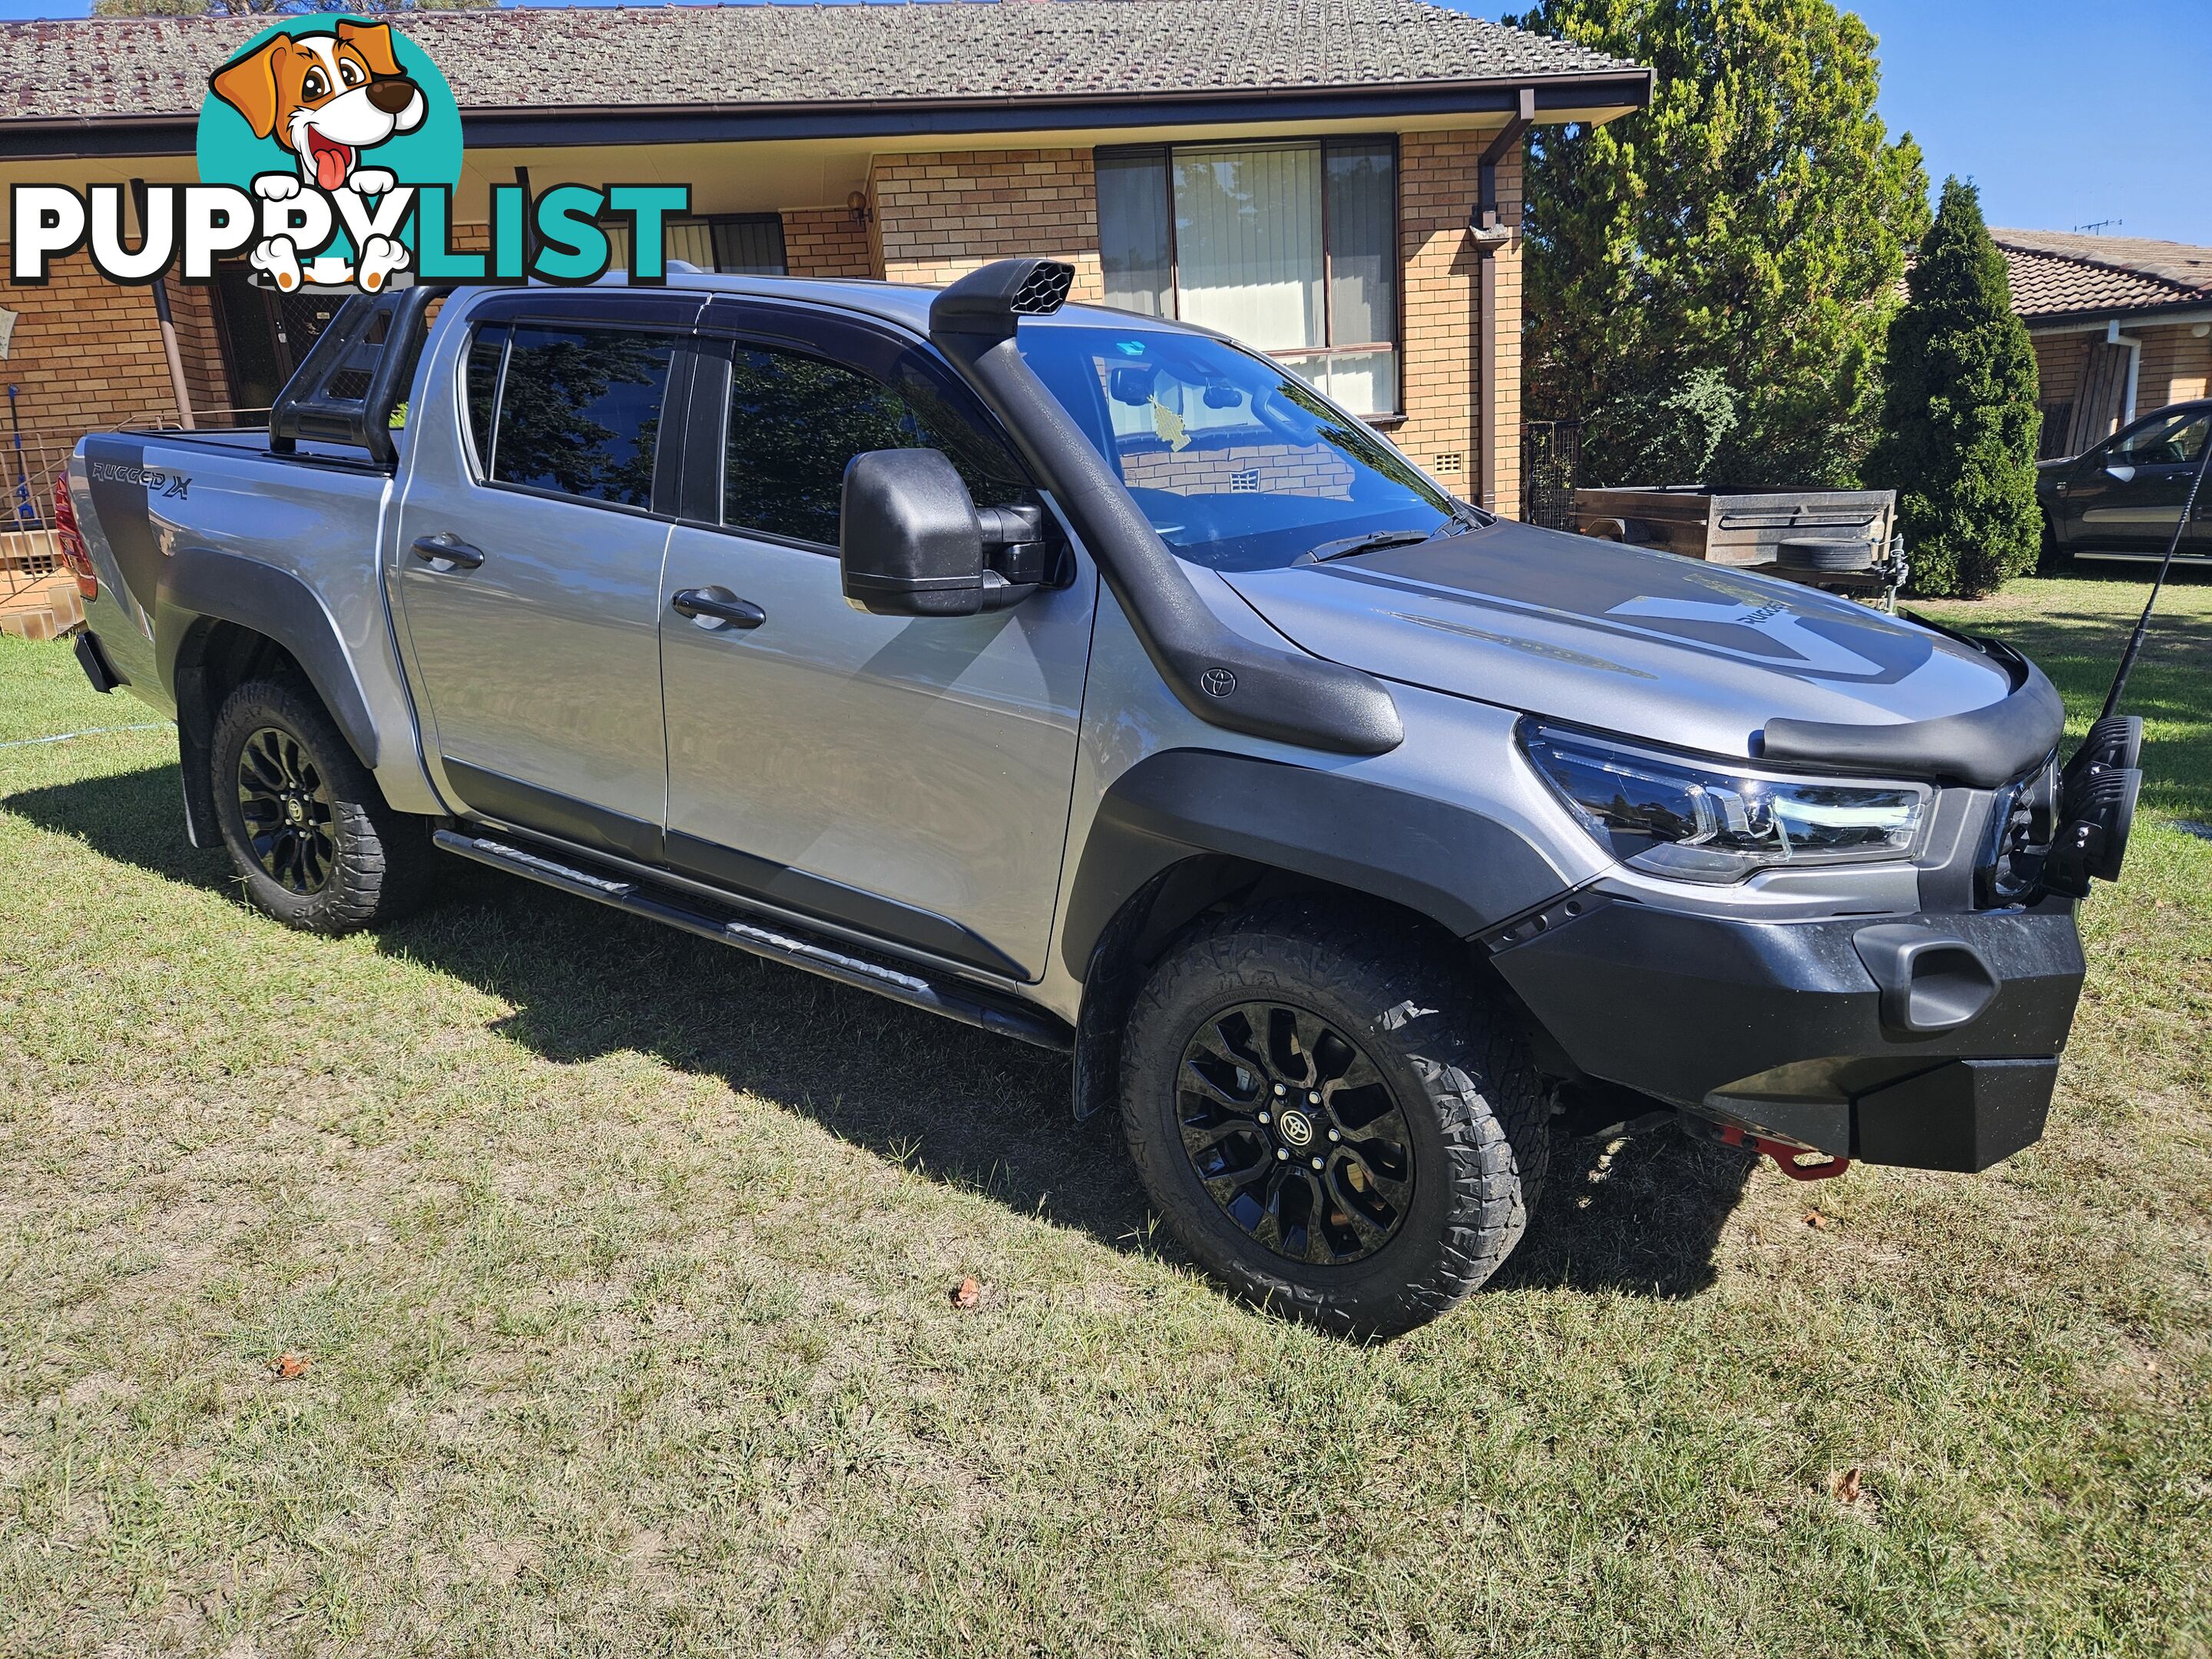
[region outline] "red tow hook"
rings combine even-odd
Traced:
[[[1844,1173],[1850,1166],[1848,1156],[1826,1155],[1828,1162],[1808,1166],[1795,1162],[1799,1156],[1817,1151],[1747,1132],[1741,1126],[1729,1125],[1723,1127],[1720,1138],[1723,1145],[1735,1146],[1751,1145],[1756,1152],[1771,1158],[1783,1174],[1797,1182],[1814,1182],[1833,1178]]]

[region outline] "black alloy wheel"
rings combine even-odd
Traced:
[[[294,735],[275,726],[262,726],[248,735],[238,759],[236,784],[239,803],[252,857],[266,874],[289,893],[303,896],[320,892],[328,881],[336,860],[335,805],[327,778]]]
[[[1177,1079],[1176,1114],[1183,1146],[1206,1191],[1235,1225],[1272,1254],[1292,1261],[1323,1267],[1353,1262],[1372,1255],[1395,1236],[1410,1206],[1416,1174],[1413,1137],[1407,1118],[1379,1068],[1358,1044],[1311,1011],[1273,1000],[1237,1003],[1206,1018],[1184,1047]]]

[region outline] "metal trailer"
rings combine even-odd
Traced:
[[[1894,534],[1894,490],[1749,490],[1718,485],[1578,489],[1573,494],[1581,533],[1761,573],[1867,599],[1891,611],[1908,574],[1901,539]]]

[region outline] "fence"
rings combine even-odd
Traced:
[[[1522,441],[1523,520],[1544,527],[1569,532],[1577,529],[1574,501],[1582,430],[1580,421],[1523,422]]]

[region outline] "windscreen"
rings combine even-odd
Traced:
[[[1224,572],[1273,568],[1342,550],[1342,543],[1382,532],[1434,533],[1473,516],[1358,419],[1338,410],[1304,382],[1267,360],[1208,337],[1143,329],[1057,325],[1022,329],[1017,337],[1021,354],[1120,477],[1162,538],[1181,556]]]

